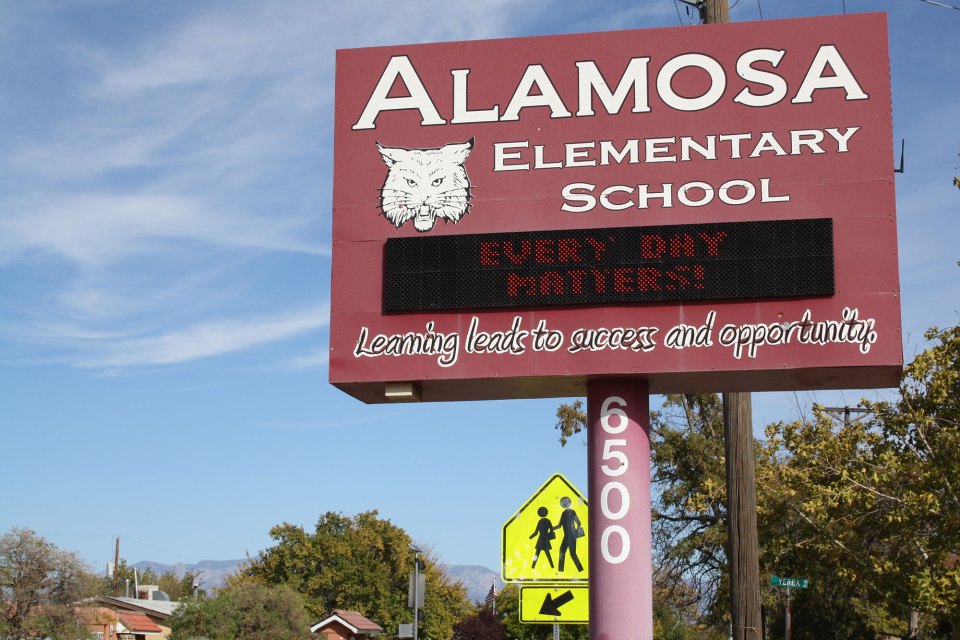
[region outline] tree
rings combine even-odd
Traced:
[[[422,623],[423,636],[436,640],[446,639],[454,636],[457,624],[470,616],[474,609],[469,601],[465,587],[460,583],[449,579],[439,558],[430,549],[421,554],[426,556],[426,590],[423,610],[426,622]]]
[[[771,488],[766,500],[768,540],[765,546],[768,565],[783,567],[830,568],[829,574],[818,578],[824,582],[809,597],[810,619],[824,621],[806,637],[843,637],[838,620],[824,619],[822,595],[826,592],[847,602],[845,624],[864,629],[862,637],[880,632],[916,637],[960,636],[960,568],[957,561],[960,538],[960,326],[945,330],[932,329],[925,335],[932,345],[905,368],[897,402],[864,403],[874,418],[836,426],[823,411],[815,411],[813,420],[769,426],[766,457],[775,463],[762,483]]]
[[[655,549],[661,568],[658,577],[665,591],[670,592],[679,607],[697,604],[711,622],[723,628],[727,608],[723,597],[727,589],[725,460],[722,400],[717,394],[666,395],[662,411],[651,414],[653,480],[655,497],[653,519]]]
[[[327,615],[334,609],[355,609],[389,631],[396,629],[400,623],[412,623],[413,610],[407,607],[408,578],[413,566],[413,554],[409,547],[411,540],[404,530],[379,517],[375,510],[351,517],[329,512],[320,517],[313,533],[308,533],[301,527],[285,523],[271,529],[270,534],[277,544],[261,553],[245,570],[246,575],[265,584],[287,584],[304,595],[308,609],[315,618]],[[469,606],[465,590],[459,583],[452,583],[429,553],[426,566],[425,620],[420,626],[424,636],[436,640],[452,637],[454,624],[468,614]]]
[[[505,630],[499,618],[488,607],[480,607],[472,614],[458,622],[454,627],[453,640],[506,640]]]
[[[905,370],[898,402],[872,405],[879,427],[894,444],[893,449],[907,470],[905,486],[895,506],[893,517],[897,522],[911,522],[915,530],[910,542],[916,547],[912,574],[909,565],[903,573],[909,578],[911,605],[929,614],[943,632],[952,632],[954,638],[960,638],[960,495],[960,325],[944,330],[932,328],[924,335],[933,345],[916,357]]]
[[[654,576],[659,605],[654,612],[662,617],[656,623],[669,628],[667,610],[685,621],[686,626],[695,631],[705,624],[721,631],[725,629],[726,606],[724,597],[727,589],[725,463],[722,403],[717,394],[669,395],[665,397],[662,411],[651,411],[651,454],[654,504],[652,518],[656,572]],[[559,431],[562,446],[587,427],[581,400],[558,408],[556,427]]]
[[[303,640],[309,638],[310,617],[304,605],[302,597],[289,587],[282,585],[264,585],[251,580],[237,580],[211,598],[185,602],[168,620],[171,626],[170,640],[194,640],[201,637],[211,640],[233,640],[240,637],[246,640]]]
[[[61,550],[30,529],[14,528],[0,538],[0,601],[12,603],[9,607],[3,607],[2,630],[15,635],[46,635],[79,637],[88,635],[77,620],[72,604],[98,591],[97,581],[77,554]]]
[[[793,592],[794,639],[871,638],[886,634],[918,639],[960,637],[960,456],[960,326],[926,333],[931,346],[905,368],[897,401],[864,404],[874,418],[839,425],[816,407],[810,420],[769,425],[765,441],[757,444],[758,523],[762,573],[810,577],[811,589]],[[692,604],[707,616],[687,615],[687,630],[705,621],[722,630],[725,595],[725,523],[722,432],[717,398],[711,395],[666,397],[663,412],[651,414],[652,442],[655,553],[663,574],[657,577],[672,613]],[[557,411],[562,443],[586,426],[579,402]],[[782,628],[783,590],[764,588],[767,632]]]
[[[160,590],[167,594],[172,601],[180,601],[193,596],[194,591],[193,586],[198,577],[197,573],[187,571],[183,575],[178,577],[172,569],[168,569],[155,578],[155,582],[151,584],[157,584]]]
[[[198,574],[189,571],[178,577],[173,569],[168,569],[158,575],[152,568],[137,569],[135,574],[135,568],[127,564],[126,558],[121,558],[119,563],[115,570],[117,583],[120,589],[120,595],[126,594],[126,585],[129,584],[131,592],[135,584],[143,585],[148,584],[156,585],[174,601],[178,601],[193,595],[193,585]],[[114,579],[111,575],[109,576],[104,579],[104,593],[110,593]]]

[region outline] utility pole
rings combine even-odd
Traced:
[[[752,432],[752,400],[749,392],[736,392],[723,395],[726,466],[728,531],[728,559],[730,568],[731,602],[730,608],[733,640],[759,640],[762,636],[762,623],[760,601],[759,570],[754,459],[754,444]],[[701,0],[698,5],[704,23],[709,24],[729,22],[729,0]]]
[[[842,415],[843,421],[845,427],[850,427],[854,421],[856,422],[868,416],[872,411],[868,409],[856,407],[845,406],[843,407],[823,407],[824,411],[833,417],[838,418]],[[851,420],[851,414],[856,412],[860,416],[854,420]]]
[[[724,394],[723,402],[726,461],[728,534],[728,553],[731,599],[730,609],[734,640],[760,640],[762,627],[760,600],[758,546],[754,460],[754,442],[752,432],[752,401],[750,393],[737,392]]]
[[[115,556],[113,574],[112,591],[112,595],[117,596],[119,595],[119,575],[118,577],[119,561],[120,537],[117,536],[115,544]]]
[[[703,22],[707,24],[714,23],[724,23],[729,22],[729,13],[728,0],[703,0],[699,5]]]

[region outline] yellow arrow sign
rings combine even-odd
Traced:
[[[521,622],[532,623],[572,624],[589,622],[589,591],[587,586],[573,585],[521,585],[520,590],[520,599],[519,616]]]
[[[545,582],[588,581],[588,533],[587,500],[562,474],[555,474],[503,525],[502,542],[502,577],[505,582]]]

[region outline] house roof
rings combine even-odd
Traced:
[[[135,610],[164,619],[169,616],[181,606],[180,602],[150,600],[146,600],[133,598],[105,596],[100,600],[109,605],[129,610]]]
[[[383,631],[383,628],[356,611],[344,610],[335,610],[332,615],[317,623],[311,627],[311,632],[315,632],[327,626],[334,621],[339,622],[356,634],[369,635],[376,635]]]
[[[128,631],[136,633],[161,633],[162,629],[145,614],[138,612],[121,612],[117,615],[121,623]]]

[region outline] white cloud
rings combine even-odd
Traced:
[[[540,26],[545,12],[571,9],[570,31],[594,28],[582,20],[598,13],[577,3],[513,2],[509,0],[361,2],[233,2],[227,12],[222,5],[181,4],[148,25],[132,20],[130,32],[93,31],[56,2],[14,13],[21,30],[0,29],[0,37],[9,49],[29,51],[29,56],[0,62],[0,68],[49,78],[44,69],[54,69],[57,81],[24,83],[16,96],[18,105],[29,105],[29,134],[13,130],[0,157],[0,270],[29,274],[28,299],[0,302],[1,308],[17,311],[7,335],[64,348],[68,360],[99,368],[185,362],[246,349],[317,328],[317,318],[296,317],[247,323],[216,318],[255,317],[291,290],[302,299],[306,279],[290,282],[293,271],[323,271],[329,251],[329,190],[334,66],[336,48],[499,37]],[[116,20],[143,10],[134,4],[108,2],[98,8]],[[304,369],[325,366],[325,353],[290,360],[281,366]],[[628,13],[604,12],[601,19],[620,26],[636,17]],[[36,45],[43,33],[55,44]]]
[[[154,253],[163,249],[162,240],[192,240],[227,246],[300,252],[326,256],[329,252],[323,245],[303,240],[298,233],[299,221],[294,218],[272,218],[267,215],[255,216],[248,212],[219,213],[215,206],[198,199],[172,194],[123,194],[84,193],[48,201],[0,220],[0,260],[10,260],[29,253],[58,256],[83,265],[100,265],[131,256]]]
[[[178,364],[247,350],[264,345],[293,338],[321,328],[327,324],[329,312],[327,307],[318,307],[295,312],[284,316],[265,318],[246,322],[233,320],[208,322],[183,329],[152,336],[112,340],[103,345],[100,353],[81,362],[80,366],[108,369],[143,366]]]
[[[292,372],[323,368],[327,366],[329,362],[329,353],[325,348],[317,351],[283,361],[276,366],[275,370]]]

